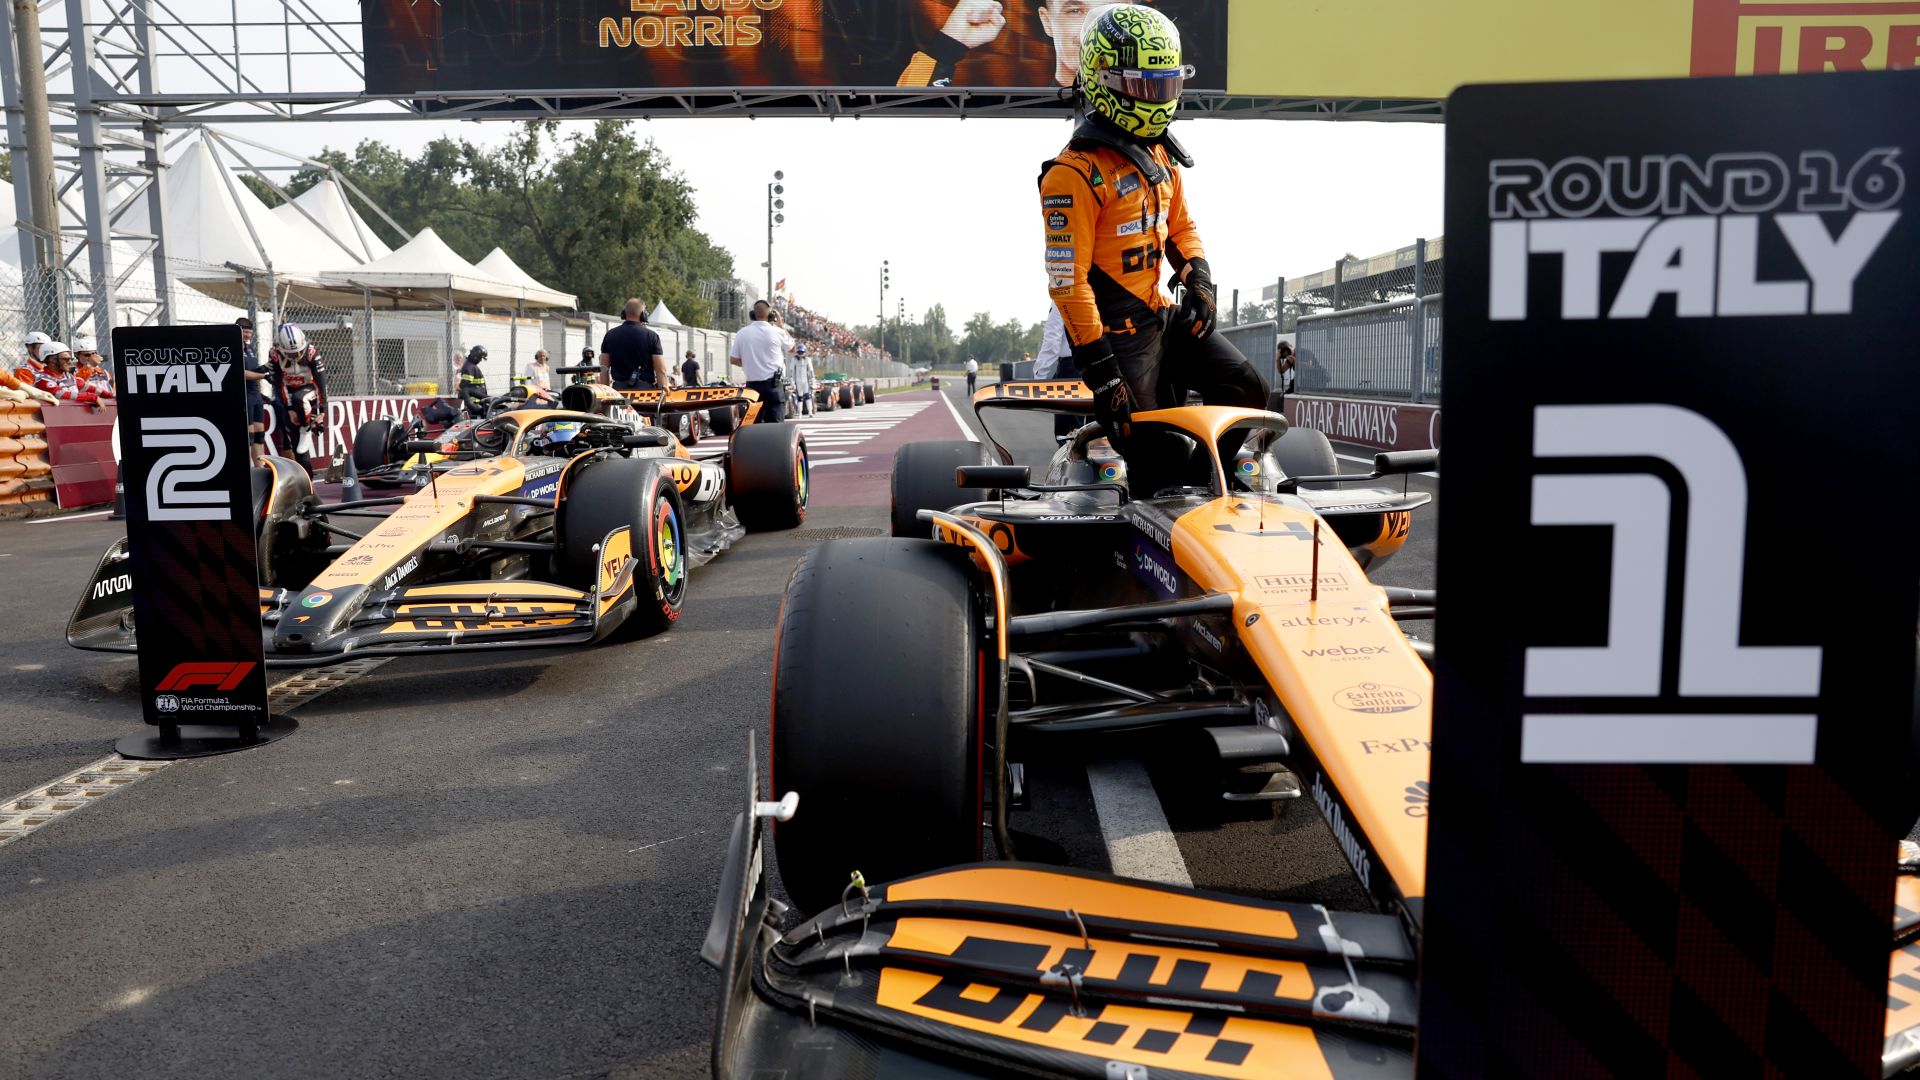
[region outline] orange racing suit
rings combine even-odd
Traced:
[[[1176,274],[1191,259],[1205,257],[1203,243],[1186,207],[1180,173],[1162,145],[1147,148],[1166,176],[1160,184],[1144,182],[1141,171],[1119,150],[1076,142],[1050,164],[1041,178],[1041,205],[1045,220],[1050,293],[1061,312],[1069,340],[1076,349],[1091,344],[1107,332],[1127,333],[1171,304],[1160,284],[1163,258]]]
[[[1168,139],[1125,144],[1090,121],[1082,124],[1064,152],[1044,165],[1039,186],[1050,295],[1060,312],[1078,370],[1112,352],[1128,384],[1136,409],[1184,404],[1187,389],[1198,391],[1207,403],[1258,409],[1267,405],[1265,380],[1223,336],[1197,338],[1183,329],[1168,330],[1174,306],[1159,282],[1168,269],[1177,277],[1206,265],[1204,245],[1186,204],[1179,166],[1186,156]]]

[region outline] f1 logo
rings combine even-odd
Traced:
[[[230,515],[230,500],[226,491],[189,487],[216,480],[226,463],[226,448],[216,427],[205,419],[190,417],[142,417],[140,434],[145,448],[174,451],[159,456],[147,478],[146,491],[149,521],[226,521]]]
[[[1672,495],[1662,478],[1644,473],[1533,476],[1531,521],[1536,526],[1610,525],[1613,536],[1607,644],[1597,647],[1529,647],[1525,654],[1524,691],[1529,698],[1659,698],[1669,638],[1679,638],[1677,685],[1679,698],[1804,698],[1810,708],[1820,689],[1822,648],[1745,646],[1739,643],[1749,494],[1744,463],[1726,432],[1700,414],[1670,404],[1541,406],[1535,409],[1534,451],[1537,458],[1657,457],[1678,471],[1688,497],[1680,611],[1667,610]],[[1814,713],[1648,713],[1524,715],[1520,760],[1530,763],[1718,763],[1811,764],[1814,760],[1817,717]]]
[[[234,690],[256,665],[251,661],[241,662],[193,662],[177,664],[156,686],[156,691],[180,691],[198,687],[210,687],[220,691]]]

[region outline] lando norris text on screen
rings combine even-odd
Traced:
[[[1193,162],[1168,132],[1186,75],[1178,30],[1168,17],[1149,7],[1113,7],[1087,22],[1081,42],[1078,84],[1082,115],[1067,149],[1044,166],[1040,182],[1050,293],[1063,318],[1075,365],[1094,395],[1096,417],[1131,460],[1147,449],[1130,445],[1132,412],[1180,405],[1192,389],[1209,404],[1264,409],[1269,393],[1262,377],[1230,342],[1212,336],[1216,320],[1215,289],[1200,236],[1185,204],[1180,168]],[[1159,283],[1164,264],[1185,287],[1184,299],[1176,309]]]

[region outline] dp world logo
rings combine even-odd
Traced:
[[[161,694],[156,696],[155,701],[156,710],[163,713],[171,713],[179,710],[179,702],[177,696],[170,694]]]

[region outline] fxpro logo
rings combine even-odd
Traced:
[[[216,481],[227,463],[227,450],[220,432],[210,421],[194,417],[142,417],[139,425],[144,448],[164,452],[154,461],[146,480],[147,517],[156,521],[225,521],[229,518],[230,500],[228,491],[204,486]]]
[[[1550,163],[1531,159],[1497,159],[1489,165],[1490,319],[1514,321],[1529,318],[1529,276],[1536,255],[1559,259],[1561,274],[1560,316],[1566,319],[1646,319],[1663,296],[1672,295],[1680,317],[1842,315],[1852,312],[1855,282],[1899,219],[1905,180],[1898,148],[1875,148],[1846,163],[1830,151],[1805,150],[1794,163],[1768,152],[1721,153],[1701,161],[1684,154],[1605,158],[1573,157]],[[1782,241],[1797,263],[1797,274],[1761,276],[1761,252]],[[1632,253],[1626,274],[1610,297],[1604,294],[1603,256]],[[1835,233],[1821,216],[1842,213]]]

